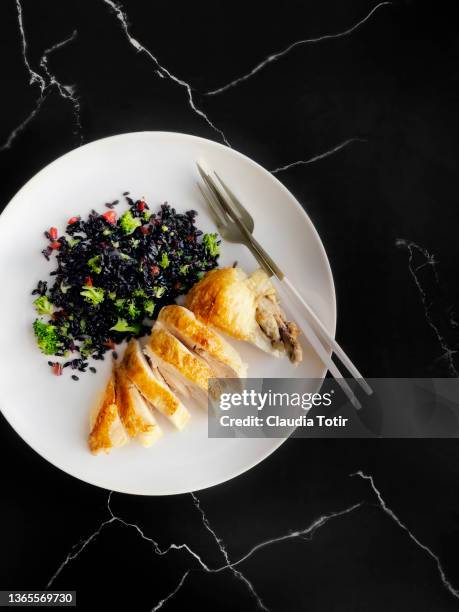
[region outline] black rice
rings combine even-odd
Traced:
[[[52,305],[52,312],[41,313],[39,321],[52,326],[54,344],[45,339],[42,343],[36,329],[40,347],[46,354],[72,357],[63,365],[82,372],[86,371],[89,357],[102,361],[107,350],[111,350],[116,360],[115,345],[131,337],[139,337],[150,332],[152,322],[162,306],[173,302],[178,295],[186,293],[207,271],[216,267],[219,255],[217,235],[204,235],[195,226],[197,211],[190,210],[181,214],[165,202],[156,213],[151,213],[145,200],[132,200],[124,191],[128,205],[127,211],[111,210],[119,201],[113,201],[106,213],[100,214],[93,209],[86,220],[72,216],[63,235],[54,240],[44,249],[43,254],[48,260],[55,255],[57,267],[51,273],[53,286],[41,280],[32,293],[39,296],[35,301],[48,300]]]

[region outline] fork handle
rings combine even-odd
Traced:
[[[285,276],[283,280],[278,279],[275,283],[277,291],[284,302],[288,304],[293,315],[305,337],[325,366],[330,372],[333,377],[351,403],[357,410],[361,408],[361,404],[333,361],[330,354],[319,339],[311,325],[305,313],[295,295],[291,291],[289,282],[285,283]]]
[[[372,395],[373,391],[356,367],[342,348],[325,327],[321,320],[317,316],[306,301],[288,278],[284,277],[281,282],[290,298],[289,303],[297,301],[305,312],[312,326],[316,332],[336,355],[349,372],[356,380],[368,395]]]
[[[302,328],[307,326],[310,332],[319,336],[324,344],[335,353],[345,367],[367,394],[371,395],[373,391],[343,349],[329,332],[294,285],[283,273],[274,262],[264,249],[253,236],[249,233],[249,247],[252,253],[269,276],[275,276],[277,279],[277,285],[283,295],[285,303],[289,304],[291,308],[295,310],[295,317],[303,322]],[[335,370],[340,377],[341,375],[335,365],[335,369],[329,368],[332,375]],[[322,357],[322,361],[328,366],[329,358],[326,363]]]

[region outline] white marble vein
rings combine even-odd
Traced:
[[[21,123],[12,130],[4,142],[0,147],[0,151],[4,151],[9,149],[17,137],[29,124],[35,117],[41,108],[46,98],[46,84],[44,78],[34,70],[32,68],[28,59],[27,44],[24,27],[23,20],[22,6],[20,0],[16,0],[16,5],[23,60],[29,76],[29,83],[31,86],[38,84],[40,91],[39,96],[32,111],[25,118]]]
[[[228,566],[235,577],[240,580],[245,584],[256,601],[259,608],[268,612],[268,609],[256,591],[253,585],[246,576],[232,566],[230,561],[229,556],[224,544],[223,540],[219,537],[211,526],[206,514],[201,506],[199,499],[195,493],[191,493],[192,498],[195,505],[201,515],[203,524],[207,531],[211,534],[223,556],[226,566]]]
[[[27,41],[24,28],[23,21],[22,6],[20,0],[16,0],[16,4],[19,28],[21,39],[22,48],[22,52],[24,63],[29,74],[29,82],[31,86],[36,83],[39,85],[42,95],[46,87],[46,84],[44,78],[34,70],[32,68],[30,64],[28,59],[27,48]]]
[[[381,508],[401,529],[407,533],[411,540],[433,560],[438,570],[442,583],[453,596],[459,599],[459,591],[452,586],[445,573],[438,556],[427,546],[421,542],[387,505],[375,484],[372,476],[364,473],[364,472],[360,470],[350,475],[352,477],[357,476],[369,482],[371,487],[377,498]]]
[[[419,277],[418,272],[426,266],[430,266],[437,284],[439,282],[436,266],[437,262],[434,255],[430,253],[424,248],[413,242],[403,239],[397,239],[396,246],[406,248],[409,253],[409,271],[421,296],[421,300],[424,310],[426,321],[433,331],[440,345],[442,352],[441,358],[447,364],[448,370],[451,376],[455,377],[459,376],[459,372],[456,367],[455,362],[455,356],[458,352],[454,345],[451,345],[431,316],[431,310],[432,302],[430,301]],[[424,260],[420,265],[414,266],[414,257],[416,251]],[[449,314],[449,322],[452,328],[458,327],[453,314]]]
[[[332,520],[346,515],[358,509],[362,506],[362,502],[359,502],[348,507],[343,510],[325,514],[314,520],[310,525],[303,529],[292,531],[277,537],[261,542],[256,545],[236,561],[230,564],[229,566],[234,568],[247,560],[261,549],[283,541],[295,539],[297,538],[310,540],[316,531]],[[228,565],[220,568],[216,571],[222,571],[228,567]]]
[[[155,612],[163,607],[167,602],[169,600],[175,596],[181,588],[183,585],[191,570],[187,570],[184,574],[177,585],[168,595],[158,602],[152,610],[152,612]]]
[[[128,18],[126,13],[119,2],[111,0],[103,0],[104,3],[109,6],[116,16],[121,25],[124,32],[130,44],[139,52],[147,56],[155,64],[155,73],[167,78],[184,89],[186,93],[189,105],[193,111],[205,121],[215,132],[219,134],[225,144],[230,147],[230,145],[223,131],[216,127],[210,119],[201,109],[197,107],[193,97],[193,91],[191,85],[170,72],[166,67],[160,64],[159,60],[155,57],[151,51],[131,35],[128,23]]]
[[[82,144],[83,140],[80,113],[80,103],[74,85],[65,84],[60,81],[55,74],[50,71],[48,63],[48,59],[49,55],[75,40],[77,36],[77,31],[75,30],[69,37],[53,45],[44,51],[40,61],[40,66],[47,78],[47,83],[46,87],[55,87],[61,97],[69,101],[72,105],[75,125],[74,132],[75,136],[79,139],[79,143]]]
[[[146,535],[139,525],[126,521],[114,513],[111,504],[112,492],[110,492],[107,499],[108,518],[102,521],[90,535],[73,546],[47,583],[46,590],[51,587],[64,569],[72,562],[77,560],[81,554],[108,526],[118,524],[132,529],[139,535],[141,539],[151,544],[154,553],[160,557],[174,551],[184,551],[194,563],[184,574],[174,589],[157,603],[153,609],[153,612],[162,608],[173,596],[177,594],[192,571],[204,571],[208,573],[218,573],[228,570],[237,575],[247,586],[256,600],[258,607],[267,610],[265,605],[254,591],[253,587],[243,575],[235,568],[250,558],[261,549],[283,541],[294,539],[301,539],[310,540],[316,531],[332,520],[346,515],[356,510],[362,506],[361,502],[348,507],[343,510],[325,514],[321,516],[304,529],[296,530],[259,543],[236,561],[231,562],[223,543],[212,528],[204,512],[196,495],[192,494],[194,503],[201,515],[203,524],[215,540],[221,552],[225,562],[222,566],[212,568],[202,559],[200,555],[189,547],[186,543],[178,544],[173,543],[162,549],[156,540]]]
[[[85,539],[77,543],[71,550],[64,559],[48,582],[46,588],[50,588],[65,567],[72,561],[78,558],[79,556],[86,548],[107,526],[117,523],[135,530],[141,538],[151,544],[155,554],[161,556],[165,555],[174,550],[179,551],[183,550],[198,562],[202,570],[209,572],[212,571],[205,563],[198,554],[193,551],[187,544],[177,544],[173,543],[165,548],[161,548],[156,540],[146,535],[143,531],[137,524],[126,521],[114,513],[111,506],[111,500],[113,492],[110,492],[107,499],[107,509],[109,514],[109,518],[101,522],[97,529]]]
[[[47,96],[46,93],[44,95],[40,95],[36,102],[34,107],[28,116],[18,125],[12,130],[5,141],[0,147],[0,152],[10,149],[16,139],[32,121],[38,113],[46,99]]]
[[[366,139],[354,137],[355,138],[350,138],[344,141],[332,148],[326,151],[316,155],[308,159],[295,161],[290,163],[271,170],[271,173],[274,174],[281,172],[300,165],[308,165],[328,157],[350,145],[356,142],[367,142]]]
[[[75,133],[78,137],[81,145],[82,140],[80,116],[80,105],[73,86],[62,84],[55,75],[50,72],[47,61],[49,55],[75,39],[76,31],[69,37],[45,50],[40,60],[39,64],[44,74],[39,73],[31,67],[27,53],[27,43],[23,21],[22,7],[20,0],[16,0],[16,4],[22,49],[22,54],[25,66],[29,74],[29,85],[39,84],[40,93],[32,110],[19,125],[12,130],[5,141],[0,147],[0,152],[10,149],[12,145],[21,132],[27,127],[36,116],[42,107],[48,95],[51,88],[55,87],[61,97],[72,102],[75,120]]]
[[[264,59],[248,72],[226,84],[214,90],[205,93],[210,96],[216,95],[228,90],[249,79],[265,67],[281,58],[297,47],[304,45],[317,43],[333,39],[337,39],[347,37],[367,22],[375,12],[384,6],[392,5],[394,3],[389,1],[385,1],[377,4],[364,18],[345,30],[334,34],[327,34],[311,38],[296,41],[291,44],[279,52],[271,54]]]
[[[106,526],[113,523],[116,519],[112,516],[111,518],[101,523],[98,528],[85,539],[76,544],[67,555],[59,566],[46,585],[45,589],[49,589],[64,569],[71,561],[76,560],[90,543],[97,538]],[[111,492],[108,498],[110,499]]]

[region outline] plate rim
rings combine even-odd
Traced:
[[[337,303],[336,288],[329,259],[321,238],[314,224],[306,211],[297,199],[277,177],[259,163],[238,150],[211,139],[182,132],[155,130],[144,130],[132,132],[124,132],[93,140],[66,152],[44,166],[29,179],[13,196],[5,206],[0,214],[0,233],[16,200],[24,196],[33,184],[46,172],[63,159],[81,150],[96,146],[101,142],[118,140],[127,137],[161,137],[200,141],[230,152],[265,173],[285,194],[302,214],[316,238],[327,272],[327,280],[330,284],[332,296],[330,305],[332,310],[332,337],[335,337],[337,322]],[[151,497],[159,497],[186,494],[196,491],[200,491],[224,484],[252,469],[262,462],[273,453],[292,436],[285,438],[269,438],[277,441],[253,461],[246,465],[241,469],[237,469],[223,480],[213,481],[198,489],[190,490],[174,490],[158,493],[142,493],[136,490],[130,490],[113,487],[109,489],[103,485],[76,474],[70,469],[66,469],[48,458],[45,452],[40,451],[24,436],[20,434],[14,423],[14,411],[7,416],[3,406],[3,402],[0,397],[0,411],[17,436],[31,448],[38,455],[54,467],[86,484],[106,490],[124,494]],[[321,378],[323,380],[327,371],[324,365]]]

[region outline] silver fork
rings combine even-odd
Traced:
[[[205,192],[198,183],[200,189],[207,201],[208,205],[212,208],[212,200],[214,203],[213,209],[217,227],[219,223],[226,235],[225,239],[231,242],[245,244],[252,252],[260,264],[270,277],[274,274],[282,280],[284,278],[284,274],[253,236],[254,222],[251,216],[236,197],[223,182],[221,178],[215,173],[229,195],[233,206],[229,205],[221,191],[207,172],[197,163],[198,170],[208,189],[209,193],[212,197],[210,203]],[[244,219],[248,219],[249,227],[244,223]],[[231,213],[229,217],[227,213]]]
[[[197,164],[200,174],[207,187],[206,191],[199,183],[198,185],[213,215],[220,233],[224,239],[231,242],[242,243],[250,249],[260,265],[270,277],[275,276],[279,281],[277,288],[279,292],[285,299],[296,318],[305,336],[322,361],[355,407],[360,408],[360,404],[326,349],[334,351],[337,356],[367,394],[371,394],[372,390],[341,347],[329,333],[301,295],[263,248],[252,235],[253,227],[253,220],[236,196],[216,173],[214,173],[224,190],[221,189],[209,173],[205,172],[201,166]],[[243,221],[248,219],[247,214],[251,218],[248,226]]]
[[[241,242],[250,249],[248,241],[245,241],[238,226],[231,220],[227,216],[225,212],[221,207],[213,194],[205,190],[198,182],[198,186],[202,194],[208,205],[218,230],[220,234],[226,241],[240,244]],[[252,250],[253,254],[262,268],[271,276],[272,272],[270,267],[265,260],[262,254],[255,250]]]
[[[253,233],[254,227],[254,222],[253,218],[247,210],[245,209],[237,198],[229,189],[226,185],[224,185],[222,180],[216,172],[214,173],[230,195],[234,204],[234,208],[236,212],[250,233]],[[197,165],[198,169],[204,181],[206,181],[206,173],[198,163]],[[202,189],[200,185],[198,184],[202,194],[205,198],[207,197],[205,193]],[[225,238],[231,242],[238,242],[238,239],[234,239]]]
[[[242,204],[237,197],[223,181],[219,175],[215,171],[214,173],[226,191],[230,198],[233,204],[236,211],[249,232],[253,234],[254,226],[254,221],[252,217]]]

